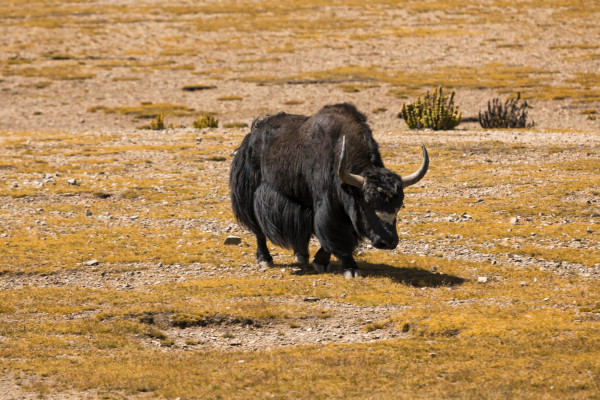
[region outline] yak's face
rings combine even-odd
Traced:
[[[396,226],[396,218],[399,211],[403,204],[404,197],[402,181],[400,177],[388,169],[382,168],[376,168],[365,172],[364,176],[365,180],[361,191],[362,197],[359,201],[360,217],[360,224],[364,230],[364,234],[369,237],[373,246],[380,249],[394,249],[397,245],[399,241]]]
[[[362,175],[350,173],[346,166],[346,141],[343,137],[338,169],[338,176],[341,182],[359,189],[354,194],[353,206],[347,209],[354,209],[349,214],[355,227],[360,235],[369,237],[374,247],[382,249],[394,249],[397,245],[399,240],[396,228],[396,217],[399,210],[403,205],[404,196],[403,189],[420,181],[426,174],[429,164],[429,158],[426,150],[423,145],[423,161],[419,169],[414,173],[402,178],[393,172],[385,168],[371,167],[363,171]]]
[[[354,206],[349,208],[356,210],[349,213],[352,222],[360,235],[368,237],[373,245],[379,249],[395,249],[398,244],[398,233],[396,229],[396,217],[404,202],[404,188],[413,185],[423,179],[429,167],[429,157],[423,145],[423,162],[417,171],[403,178],[386,168],[371,167],[366,169],[362,175],[351,174],[346,167],[346,137],[342,141],[342,149],[338,166],[338,175],[341,182],[359,189],[354,192]]]

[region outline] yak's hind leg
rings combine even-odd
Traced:
[[[266,237],[279,246],[293,249],[296,262],[304,264],[308,262],[308,247],[310,239],[312,235],[313,214],[311,209],[302,205],[279,192],[267,183],[262,183],[258,188],[254,197],[254,209],[259,224]]]

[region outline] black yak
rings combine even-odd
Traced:
[[[309,241],[314,234],[322,245],[314,257],[313,266],[318,273],[326,270],[332,254],[342,262],[344,276],[348,278],[362,275],[353,257],[353,252],[362,239],[368,238],[374,247],[382,249],[394,249],[399,241],[396,226],[396,216],[403,203],[403,188],[414,184],[423,178],[429,166],[427,150],[422,146],[424,159],[418,171],[404,178],[384,167],[379,150],[365,116],[350,104],[326,105],[313,116],[280,113],[255,120],[248,135],[244,139],[233,160],[230,173],[230,188],[233,211],[238,222],[254,233],[257,239],[257,260],[260,265],[272,267],[273,261],[266,243],[267,238],[278,246],[293,249],[297,263],[307,263]]]

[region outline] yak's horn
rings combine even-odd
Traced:
[[[346,167],[346,141],[345,136],[343,137],[342,148],[338,169],[338,175],[341,181],[346,184],[360,188],[364,187],[365,178],[359,175],[353,174],[348,171]]]
[[[405,177],[402,177],[402,181],[403,187],[407,187],[415,184],[421,180],[425,175],[428,169],[429,165],[429,159],[427,151],[424,145],[422,143],[423,156],[423,160],[422,164],[419,169],[414,173]]]

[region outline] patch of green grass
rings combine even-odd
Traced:
[[[134,116],[137,119],[147,119],[154,118],[158,115],[162,114],[176,117],[197,115],[199,112],[192,108],[182,105],[166,103],[158,103],[144,102],[137,106],[122,106],[118,107],[96,106],[89,108],[87,112],[96,112],[101,111],[105,113],[115,113]]]
[[[304,104],[304,101],[302,100],[288,100],[283,103],[285,105],[291,106]]]
[[[218,101],[239,101],[243,100],[243,98],[242,96],[234,95],[230,95],[228,96],[222,96],[217,98]]]
[[[30,78],[43,78],[53,80],[82,80],[94,78],[95,74],[91,72],[87,72],[86,69],[79,65],[75,64],[69,64],[67,65],[48,66],[13,68],[6,68],[2,71],[4,75],[8,76],[17,75]]]
[[[230,122],[232,123],[227,123],[223,124],[223,127],[229,129],[239,129],[248,127],[248,124],[244,122]]]

